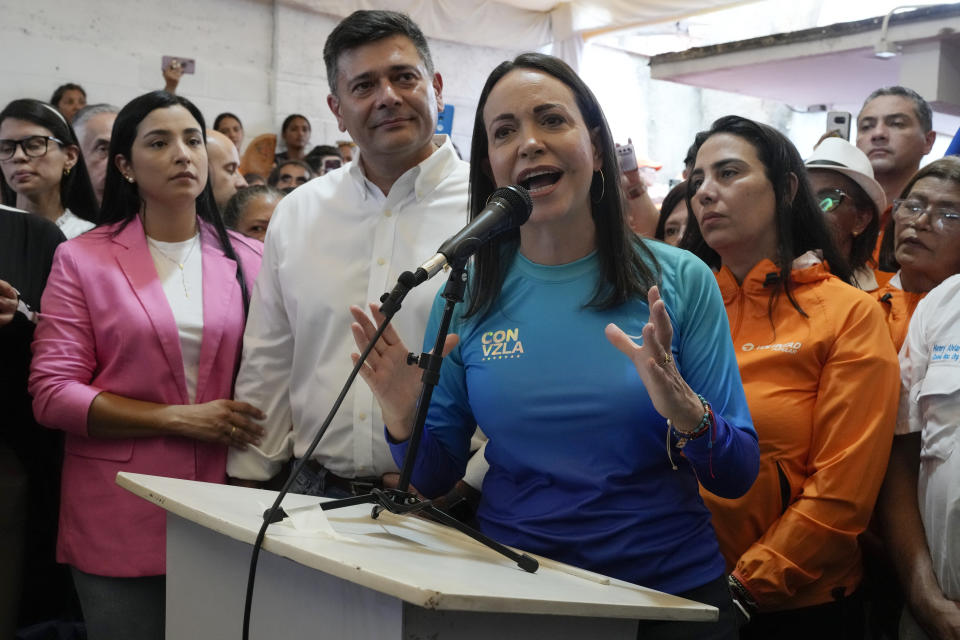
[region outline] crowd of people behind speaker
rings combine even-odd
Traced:
[[[789,637],[960,638],[960,569],[954,489],[940,467],[956,468],[958,377],[935,349],[943,347],[943,330],[912,328],[898,368],[895,355],[907,339],[911,316],[928,294],[960,271],[960,159],[949,157],[919,167],[934,142],[930,106],[910,89],[891,86],[868,96],[858,117],[855,144],[833,136],[822,139],[803,162],[795,146],[773,128],[732,115],[694,136],[683,180],[655,211],[643,186],[632,178],[599,181],[622,199],[620,223],[691,251],[714,271],[726,309],[730,338],[759,445],[761,472],[749,490],[720,497],[704,490],[743,638]],[[103,602],[125,602],[155,630],[162,582],[145,580],[133,590],[110,580],[135,567],[129,577],[162,575],[162,552],[128,560],[97,526],[91,505],[114,505],[133,514],[140,505],[113,486],[97,486],[89,459],[113,465],[140,455],[179,464],[169,448],[187,435],[199,452],[207,441],[221,444],[196,476],[222,483],[226,478],[225,444],[260,455],[260,408],[231,400],[228,422],[200,413],[204,402],[219,410],[229,398],[239,359],[239,339],[273,210],[288,193],[350,161],[351,146],[311,145],[311,122],[299,113],[286,117],[278,134],[259,134],[249,141],[239,115],[221,112],[209,130],[191,102],[176,95],[178,69],[166,69],[166,90],[139,97],[123,108],[88,102],[80,85],[61,85],[48,102],[16,99],[0,112],[1,204],[27,212],[0,211],[6,230],[0,264],[0,338],[23,355],[2,370],[15,418],[0,451],[24,467],[31,508],[23,508],[34,546],[22,560],[25,588],[19,625],[72,615],[67,606],[39,606],[41,590],[70,583],[53,568],[50,530],[57,505],[63,438],[38,429],[26,390],[27,351],[40,312],[31,389],[39,422],[68,433],[60,522],[59,560],[70,563],[87,619],[106,638],[118,613]],[[124,386],[129,364],[89,345],[136,338],[135,307],[128,308],[120,327],[109,316],[137,299],[164,303],[151,314],[165,318],[183,353],[154,394]],[[131,160],[170,144],[182,144],[187,159],[182,202],[150,175],[168,165],[137,173]],[[237,296],[231,309],[213,313],[190,294],[221,259],[232,265]],[[210,391],[197,378],[206,333],[219,321],[230,335],[229,352],[216,354],[220,375]],[[141,121],[172,114],[176,141],[142,140]],[[571,92],[578,86],[548,60],[517,58],[521,65],[562,80]],[[125,268],[135,287],[117,281],[113,298],[90,294],[86,282],[108,283]],[[101,260],[120,246],[143,255],[119,270]],[[190,418],[166,420],[162,408],[198,404]],[[130,541],[159,540],[155,524],[124,535]],[[156,210],[182,208],[179,222],[157,225]],[[675,256],[637,250],[651,265]],[[40,294],[52,269],[52,285],[41,309]],[[940,383],[924,383],[932,361]],[[950,299],[942,295],[929,307],[949,309]],[[897,575],[904,592],[890,588],[889,575]],[[909,615],[889,615],[904,603]],[[26,254],[8,249],[23,240]],[[590,99],[575,95],[580,110]]]

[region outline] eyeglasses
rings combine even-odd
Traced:
[[[901,222],[915,223],[923,214],[927,214],[930,225],[940,231],[953,232],[960,231],[960,213],[957,209],[944,206],[935,206],[918,200],[906,199],[894,199],[893,204],[893,214],[895,219]]]
[[[47,153],[49,140],[63,146],[64,142],[52,136],[43,136],[37,135],[23,138],[19,140],[4,139],[0,140],[0,160],[9,160],[15,155],[18,145],[22,148],[25,155],[29,157],[42,157]]]
[[[816,193],[817,200],[822,212],[827,213],[834,211],[842,203],[844,199],[850,197],[847,193],[839,189],[825,189]]]

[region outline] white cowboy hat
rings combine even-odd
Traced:
[[[858,148],[846,140],[834,137],[823,139],[805,163],[807,169],[819,169],[836,171],[848,177],[857,183],[874,203],[877,208],[878,215],[882,215],[886,208],[887,204],[885,193],[880,184],[875,180],[872,166],[867,156]]]

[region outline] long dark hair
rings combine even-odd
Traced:
[[[599,103],[588,87],[566,63],[552,56],[536,53],[525,53],[499,65],[491,72],[481,93],[476,112],[472,142],[469,181],[469,208],[471,220],[480,214],[489,196],[498,187],[484,169],[489,160],[488,140],[482,112],[493,88],[506,74],[515,69],[532,69],[549,75],[564,83],[572,92],[582,116],[596,143],[602,159],[602,169],[591,184],[591,192],[600,191],[601,197],[596,203],[591,196],[591,215],[595,225],[600,274],[595,292],[586,305],[603,309],[613,308],[635,297],[645,298],[648,289],[656,284],[659,267],[654,254],[626,227],[619,184],[619,169],[613,139]],[[506,275],[504,267],[510,263],[519,246],[519,229],[501,235],[484,245],[476,254],[467,316],[487,313],[499,295]]]
[[[116,119],[112,130],[103,199],[100,214],[102,224],[123,223],[115,230],[117,234],[139,214],[143,203],[136,183],[130,183],[123,178],[115,162],[118,155],[129,160],[139,124],[154,110],[179,106],[186,108],[198,123],[200,131],[206,131],[204,118],[197,107],[183,97],[161,90],[151,92],[135,98],[121,109]],[[209,179],[196,200],[197,216],[214,227],[224,254],[237,263],[236,277],[240,285],[245,316],[249,308],[249,296],[240,260],[232,245],[227,231],[216,207]]]
[[[946,156],[925,166],[913,175],[900,193],[899,198],[904,199],[908,198],[913,188],[918,181],[927,177],[934,177],[953,182],[960,188],[960,157],[954,156]],[[879,266],[882,271],[895,272],[901,268],[895,256],[895,222],[894,217],[891,213],[886,227],[879,254]]]
[[[831,232],[817,203],[806,174],[806,168],[795,146],[781,133],[769,126],[739,116],[731,115],[716,120],[696,149],[696,153],[710,137],[724,132],[744,139],[752,145],[765,168],[765,174],[774,191],[775,207],[774,221],[777,241],[777,254],[774,259],[779,271],[778,286],[772,289],[771,308],[776,296],[783,290],[796,310],[806,315],[791,293],[791,272],[793,260],[810,250],[820,250],[832,274],[849,283],[852,276],[847,260],[836,247]],[[680,246],[690,250],[715,270],[721,267],[721,258],[704,240],[693,212],[692,200],[695,196],[698,185],[694,179],[689,179],[686,197],[690,215]],[[796,194],[792,195],[791,174],[797,178]]]
[[[19,99],[11,102],[0,113],[0,123],[8,117],[27,121],[47,129],[66,146],[76,146],[78,155],[78,160],[67,175],[62,176],[60,182],[60,203],[78,217],[97,224],[97,202],[78,140],[72,127],[60,113],[50,105],[34,99]],[[9,206],[16,206],[17,193],[6,183],[5,178],[0,178],[0,191],[3,203]]]

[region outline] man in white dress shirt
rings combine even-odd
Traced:
[[[458,159],[449,138],[434,135],[442,99],[442,78],[434,69],[427,43],[419,28],[407,16],[390,11],[357,11],[343,20],[330,35],[323,50],[331,92],[327,100],[341,130],[350,133],[359,150],[351,163],[309,182],[286,197],[276,209],[266,237],[263,265],[254,291],[235,396],[264,409],[266,434],[260,447],[230,451],[227,473],[237,480],[266,481],[277,475],[286,461],[303,456],[352,368],[350,355],[354,350],[349,305],[365,306],[393,287],[400,273],[412,269],[434,254],[441,243],[466,223],[468,164]],[[380,409],[365,383],[358,378],[292,491],[338,498],[396,482],[397,469],[386,444]],[[422,344],[430,305],[443,280],[442,276],[413,290],[392,322],[402,339],[414,350]]]

